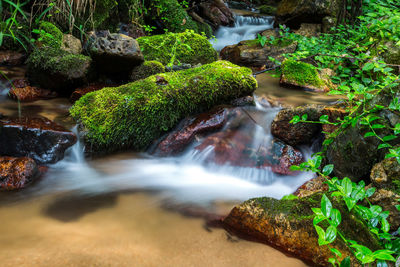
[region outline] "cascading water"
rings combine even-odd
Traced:
[[[274,18],[269,16],[261,17],[239,16],[235,16],[235,23],[233,27],[220,27],[215,34],[216,40],[210,40],[216,50],[219,51],[226,46],[236,44],[244,40],[250,40],[255,39],[258,33],[263,31],[269,29],[273,28]]]

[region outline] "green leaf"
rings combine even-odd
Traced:
[[[390,229],[390,225],[387,220],[386,218],[382,218],[381,221],[382,228],[381,228],[384,233],[388,233]]]
[[[368,137],[376,136],[377,135],[373,132],[367,132],[364,136],[365,138]]]
[[[362,69],[364,71],[369,71],[373,69],[374,68],[374,64],[370,62],[369,62],[365,64]]]
[[[321,201],[321,210],[323,214],[323,215],[329,218],[330,216],[331,211],[332,207],[332,204],[328,197],[324,194],[323,195]]]
[[[313,224],[314,226],[327,219],[326,218],[326,217],[322,215],[318,215],[314,217],[313,220]]]
[[[347,256],[346,258],[341,261],[340,266],[341,267],[351,267],[351,263],[350,256]]]
[[[328,176],[332,173],[334,166],[333,164],[329,164],[325,166],[324,167],[322,173],[326,176]]]
[[[329,123],[329,116],[327,115],[323,115],[319,118],[320,122],[325,123]]]
[[[382,145],[381,143],[378,147],[378,149],[381,149],[391,147],[391,145],[384,143]]]
[[[335,256],[339,258],[342,257],[342,254],[338,249],[334,248],[330,248],[330,250]]]
[[[366,196],[369,198],[370,197],[375,193],[376,189],[377,188],[372,187],[370,189],[369,187],[366,191]]]
[[[370,127],[373,129],[380,129],[385,128],[385,126],[381,124],[374,124]]]
[[[325,232],[320,226],[316,225],[314,226],[317,232],[319,238],[318,239],[318,243],[321,247],[321,245],[325,245],[326,243],[325,236]]]
[[[336,227],[340,225],[341,221],[341,214],[339,210],[337,209],[332,209],[331,213],[331,217],[330,217],[332,225],[336,226]]]
[[[346,177],[342,180],[342,185],[344,189],[344,193],[346,196],[350,196],[352,191],[352,183],[350,179]]]
[[[336,227],[332,225],[330,225],[327,229],[325,234],[325,238],[326,242],[331,243],[336,239],[337,231]]]
[[[286,195],[282,197],[282,200],[294,200],[299,198],[299,197],[292,194],[288,194],[290,195]]]
[[[393,140],[397,138],[395,135],[386,135],[388,136],[384,136],[383,139],[382,137],[383,141],[387,142]]]
[[[395,262],[396,260],[391,254],[395,253],[394,252],[389,250],[378,250],[374,252],[373,252],[371,256],[375,259],[384,260],[392,261]]]

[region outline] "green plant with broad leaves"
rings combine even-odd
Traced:
[[[257,39],[258,43],[262,46],[260,47],[264,47],[267,42],[268,38],[266,36],[259,34],[257,35]]]
[[[324,178],[329,187],[328,193],[323,195],[321,199],[321,207],[311,208],[314,214],[313,223],[319,238],[318,243],[320,246],[329,245],[339,238],[346,244],[353,253],[357,260],[362,264],[367,264],[375,262],[380,266],[387,266],[386,261],[395,262],[400,254],[400,242],[399,229],[396,234],[389,234],[390,226],[387,220],[389,212],[383,210],[381,206],[371,204],[369,198],[374,194],[376,189],[373,187],[366,188],[364,180],[357,183],[353,182],[348,178],[338,179],[336,176],[331,179],[329,177],[333,170],[334,166],[330,164],[325,166],[321,171],[322,156],[318,154],[311,159],[297,166],[292,166],[291,170],[298,171],[312,171]],[[342,216],[340,210],[333,207],[331,199],[338,201],[344,201],[347,211],[352,213],[363,221],[372,234],[376,236],[384,249],[373,251],[367,247],[358,243],[354,240],[349,239],[339,228],[342,221]],[[339,260],[342,256],[341,252],[334,248],[330,249],[334,256],[328,260],[334,266],[351,266],[350,258],[346,258],[339,263]],[[400,204],[396,207],[400,212]],[[322,226],[323,223],[327,223],[327,227]]]

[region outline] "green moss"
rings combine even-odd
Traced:
[[[324,83],[321,79],[318,72],[317,68],[310,64],[302,62],[289,59],[290,60],[286,60],[282,63],[281,70],[282,68],[282,73],[287,81],[301,86],[310,86],[319,87],[324,85]]]
[[[317,193],[310,196],[302,198],[290,200],[286,199],[278,200],[272,198],[266,197],[251,199],[245,202],[244,205],[254,205],[253,203],[263,210],[262,216],[268,217],[269,218],[277,216],[286,216],[290,221],[299,225],[305,225],[304,229],[307,229],[313,225],[313,216],[312,208],[317,208],[321,206],[321,201],[322,193]],[[338,228],[348,240],[355,240],[360,243],[367,246],[372,249],[379,249],[381,246],[378,239],[369,231],[367,226],[356,215],[351,212],[349,213],[343,201],[339,201],[331,198],[332,206],[340,211],[342,218],[342,222]]]
[[[275,15],[277,10],[277,8],[273,6],[267,5],[263,5],[259,7],[260,13],[267,15]]]
[[[206,110],[217,104],[226,103],[236,98],[251,94],[255,89],[257,85],[250,69],[237,66],[229,62],[223,61],[218,61],[213,63],[196,68],[181,71],[158,74],[138,81],[114,88],[107,88],[87,94],[75,103],[70,112],[73,117],[80,122],[84,130],[86,142],[90,143],[94,150],[113,151],[125,148],[142,149],[147,147],[151,142],[176,125],[181,119],[190,114]]]
[[[90,64],[91,58],[83,55],[77,55],[55,48],[45,48],[43,49],[36,49],[29,57],[27,62],[28,64],[28,68],[39,68],[43,70],[48,70],[49,74],[60,73],[69,74],[70,76],[74,76],[74,73],[84,65]]]
[[[183,7],[179,3],[177,0],[156,0],[151,2],[151,7],[150,9],[155,11],[155,17],[163,22],[165,26],[165,28],[172,32],[177,32],[175,33],[183,32],[188,29],[199,33],[197,25],[187,13]]]
[[[205,36],[202,36],[191,31],[187,31],[183,33],[168,33],[160,35],[141,37],[137,39],[138,42],[142,50],[145,60],[155,60],[160,62],[165,65],[169,64],[171,61],[175,64],[185,63],[192,64],[199,64],[197,63],[205,64],[210,63],[218,59],[218,54],[209,42]]]
[[[134,81],[147,78],[148,77],[152,75],[165,72],[165,68],[163,64],[157,61],[145,61],[143,64],[135,68],[132,72],[130,78]]]
[[[39,36],[39,40],[43,46],[47,47],[56,48],[60,48],[62,44],[63,36],[63,34],[60,29],[59,29],[53,24],[49,22],[43,21],[40,24],[39,29],[40,31]]]
[[[213,35],[213,31],[210,25],[206,23],[195,22],[197,23],[198,31],[196,31],[200,34],[204,34],[207,38],[211,38]]]

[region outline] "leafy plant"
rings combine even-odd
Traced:
[[[257,34],[257,39],[259,44],[263,47],[264,47],[267,41],[267,37],[260,34]]]

